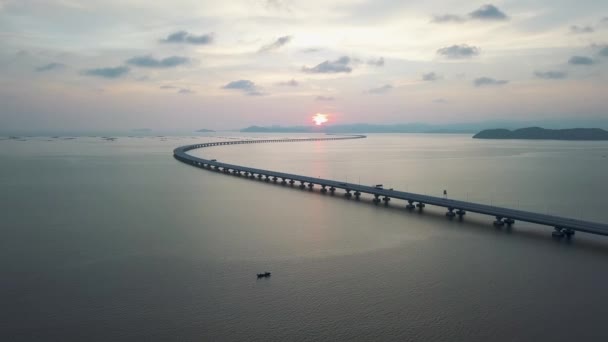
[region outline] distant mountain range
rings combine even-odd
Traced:
[[[517,139],[540,140],[608,140],[608,131],[597,128],[584,128],[562,129],[546,129],[538,127],[529,127],[513,130],[513,131],[506,129],[488,129],[480,132],[473,136],[473,138],[480,139]]]
[[[480,131],[469,124],[435,125],[419,123],[383,125],[373,124],[362,124],[329,125],[327,126],[251,126],[240,130],[240,132],[273,133],[474,133]]]
[[[195,132],[202,133],[206,133],[215,132],[214,130],[206,129],[200,129]]]

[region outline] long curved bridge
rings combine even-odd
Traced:
[[[385,189],[333,180],[248,167],[239,165],[223,163],[213,159],[204,159],[187,154],[189,150],[218,146],[242,144],[300,142],[310,141],[331,140],[362,139],[367,137],[362,135],[352,136],[331,136],[323,138],[251,140],[225,141],[205,143],[182,146],[174,149],[174,156],[177,160],[196,167],[254,179],[262,179],[267,182],[279,182],[283,185],[293,186],[296,182],[301,189],[307,188],[311,190],[316,186],[320,186],[322,194],[329,192],[332,196],[339,189],[344,190],[344,196],[348,198],[354,197],[358,200],[362,194],[369,194],[373,196],[373,201],[376,205],[382,202],[386,205],[393,199],[406,200],[405,208],[422,210],[427,204],[447,208],[446,217],[451,218],[458,216],[461,220],[467,212],[489,215],[495,217],[494,225],[499,227],[504,225],[511,226],[516,220],[553,227],[553,236],[558,238],[571,237],[577,231],[608,236],[608,224],[593,222],[562,217],[483,204],[425,195],[389,189]]]

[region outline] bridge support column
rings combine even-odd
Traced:
[[[561,227],[554,227],[554,231],[552,233],[552,237],[560,239],[565,235]]]
[[[414,202],[410,200],[408,200],[408,204],[406,205],[406,209],[407,209],[411,210],[415,208],[415,205],[413,204]]]
[[[331,195],[334,195],[336,188],[332,186],[329,188],[329,190]]]
[[[285,179],[283,178],[281,182],[282,185],[286,185],[287,183]]]
[[[503,219],[504,224],[505,224],[510,227],[511,226],[515,223],[515,220],[514,220],[510,218],[507,218]]]
[[[326,186],[324,185],[322,185],[321,188],[320,192],[324,194],[327,192]]]
[[[312,191],[314,187],[314,183],[309,183],[308,186],[309,190]]]
[[[267,175],[265,175],[264,181],[267,182],[271,181],[270,180],[270,177]]]
[[[291,187],[293,187],[295,182],[293,179],[288,181],[290,182],[289,183]]]
[[[344,196],[349,199],[353,196],[352,195],[350,192],[352,190],[346,189],[345,190]]]
[[[299,189],[300,187],[300,189],[304,189],[305,188],[305,184],[304,183],[306,182],[300,181]]]
[[[420,202],[416,204],[416,206],[421,212],[425,206],[425,204],[421,202]]]
[[[359,200],[361,195],[362,194],[358,191],[355,191],[354,194],[356,200]]]
[[[378,194],[374,194],[374,199],[372,200],[374,204],[377,204],[375,205],[379,204],[380,201],[379,196]]]
[[[262,174],[259,174],[258,172],[257,177],[259,179],[263,178],[262,177]]]
[[[385,206],[388,206],[389,203],[391,199],[391,198],[386,196],[382,199],[384,202]]]
[[[254,175],[252,173],[248,173],[248,177],[252,179],[254,178]]]
[[[496,216],[496,220],[493,223],[495,227],[502,227],[504,224],[503,220],[502,222],[502,217],[498,216]]]
[[[575,231],[572,229],[566,228],[568,229],[563,229],[563,231],[567,238],[570,238],[575,235]]]
[[[457,215],[454,212],[454,208],[448,208],[448,210],[445,215],[449,218],[451,219]]]
[[[464,215],[465,216],[466,215],[466,211],[465,211],[461,209],[459,209],[459,211],[458,209],[456,213],[459,217],[459,219],[462,219]]]
[[[275,184],[277,181],[277,177],[272,177],[272,180]]]

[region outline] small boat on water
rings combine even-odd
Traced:
[[[257,274],[257,278],[267,278],[271,276],[271,272],[265,272],[263,273],[259,273]]]

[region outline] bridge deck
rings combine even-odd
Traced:
[[[315,138],[305,139],[255,140],[246,140],[223,142],[216,142],[190,145],[179,147],[174,150],[174,157],[181,161],[198,167],[211,166],[218,168],[250,173],[256,175],[261,175],[329,187],[379,196],[432,205],[456,210],[460,210],[527,222],[600,235],[608,235],[608,224],[580,220],[557,216],[476,203],[395,190],[383,189],[362,185],[327,179],[317,178],[307,176],[249,167],[226,163],[200,158],[185,153],[193,149],[217,146],[241,144],[281,142],[294,142],[328,140],[340,140],[365,138],[365,136],[349,136],[347,137]]]

